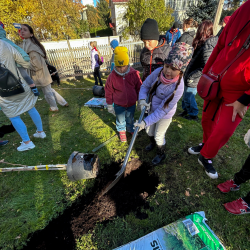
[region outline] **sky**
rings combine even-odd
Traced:
[[[83,5],[92,4],[94,2],[95,7],[96,5],[96,1],[98,0],[82,0]]]

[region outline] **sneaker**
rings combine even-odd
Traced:
[[[53,108],[48,109],[52,112],[58,112],[60,110],[55,108]]]
[[[69,107],[69,104],[67,103],[63,106],[65,107]]]
[[[188,113],[185,109],[184,111],[179,114],[178,115],[178,116],[183,117],[189,114]]]
[[[45,132],[38,133],[37,130],[35,134],[32,135],[36,138],[45,138],[46,136]]]
[[[2,146],[7,145],[9,141],[7,140],[3,140],[5,141],[0,141],[0,146]]]
[[[228,203],[223,204],[225,208],[228,212],[232,214],[239,215],[250,213],[250,208],[248,204],[241,198],[240,198],[236,200]]]
[[[188,120],[192,120],[197,121],[198,120],[198,116],[194,116],[188,115],[189,116],[184,116],[183,118]]]
[[[21,145],[16,149],[19,151],[24,151],[29,150],[35,148],[35,146],[33,142],[31,141],[27,144],[26,144],[23,142],[21,142]]]
[[[206,159],[201,155],[200,154],[198,161],[200,165],[202,165],[205,169],[206,174],[212,179],[216,179],[218,178],[218,174],[214,168],[212,164],[212,163],[211,159]]]
[[[240,185],[236,185],[234,181],[232,180],[227,180],[227,181],[218,185],[217,188],[223,193],[227,193],[231,191],[238,191],[240,189]]]
[[[126,132],[125,131],[121,131],[120,130],[119,135],[121,142],[127,142]]]
[[[204,143],[200,143],[199,146],[191,147],[188,149],[188,153],[193,154],[194,155],[199,154],[202,149],[204,145]]]

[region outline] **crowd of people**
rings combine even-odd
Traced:
[[[211,20],[204,20],[199,24],[192,18],[185,19],[182,26],[176,21],[165,35],[160,35],[156,20],[148,18],[141,27],[141,39],[144,43],[144,47],[141,52],[140,59],[143,70],[141,79],[139,72],[130,66],[128,51],[126,47],[119,46],[118,40],[112,40],[110,44],[113,51],[111,62],[111,72],[105,84],[105,94],[108,112],[116,116],[116,126],[121,142],[127,142],[126,131],[133,135],[135,126],[145,130],[151,143],[144,148],[147,152],[157,148],[157,153],[151,162],[155,165],[160,164],[165,158],[166,133],[176,112],[178,101],[182,98],[182,112],[178,115],[190,121],[198,121],[199,110],[196,102],[197,86],[202,86],[204,77],[220,83],[215,97],[204,100],[202,115],[203,141],[198,145],[188,149],[189,154],[198,155],[198,163],[203,166],[206,174],[213,179],[219,178],[212,161],[218,152],[227,142],[245,115],[250,104],[250,40],[250,18],[249,14],[250,0],[248,0],[232,16],[223,19],[223,27],[216,36],[213,32],[213,24]],[[24,92],[6,97],[0,97],[0,106],[22,139],[21,145],[16,149],[22,151],[31,149],[35,147],[28,134],[27,129],[20,116],[23,112],[28,112],[37,128],[36,132],[33,136],[39,138],[45,138],[41,118],[35,106],[39,93],[37,86],[41,88],[52,112],[58,111],[57,103],[64,107],[68,106],[68,102],[51,87],[52,80],[51,75],[56,75],[56,69],[51,68],[46,61],[47,56],[44,47],[35,36],[32,28],[28,24],[23,24],[20,33],[24,40],[22,49],[6,38],[4,28],[0,26],[0,62],[19,80]],[[233,178],[217,186],[222,193],[239,190],[241,184],[250,179],[250,154],[241,170]],[[92,68],[95,81],[95,85],[103,85],[100,73],[102,62],[100,53],[97,47],[97,43],[93,41],[90,45]],[[226,204],[225,208],[231,213],[236,214],[250,213],[250,193],[245,197]],[[141,110],[146,107],[147,114],[141,122],[133,121],[137,102],[137,109]],[[246,143],[250,148],[250,129],[244,138]]]

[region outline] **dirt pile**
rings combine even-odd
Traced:
[[[140,162],[138,159],[132,159],[127,166],[125,174],[125,178],[123,178],[106,194],[104,196],[100,196],[109,182],[115,180],[115,174],[119,171],[121,164],[115,162],[105,166],[100,172],[90,193],[84,196],[79,197],[73,205],[65,210],[63,214],[52,220],[45,229],[35,232],[28,243],[23,249],[30,250],[39,249],[43,250],[56,249],[74,249],[75,245],[75,239],[93,229],[96,223],[101,221],[106,222],[117,216],[125,216],[133,210],[140,219],[144,219],[148,216],[139,212],[140,207],[149,208],[146,198],[154,193],[159,182],[158,177],[154,174],[150,174],[149,170],[153,167],[148,164]]]

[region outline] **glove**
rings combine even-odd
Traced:
[[[134,124],[134,128],[137,127],[139,127],[139,131],[142,131],[140,130],[145,129],[146,125],[146,124],[143,120],[139,123],[137,119],[136,122]]]
[[[245,133],[244,140],[245,142],[248,147],[250,148],[250,128],[246,134]]]
[[[114,115],[115,117],[115,111],[113,105],[107,105],[108,112]]]
[[[35,96],[39,96],[40,94],[37,88],[38,87],[31,87],[31,91],[33,92]]]
[[[145,107],[143,106],[146,106],[146,110],[147,112],[150,108],[151,103],[145,103],[147,102],[143,99],[141,100],[139,100],[137,106],[137,110],[139,111],[143,111],[141,110]]]

